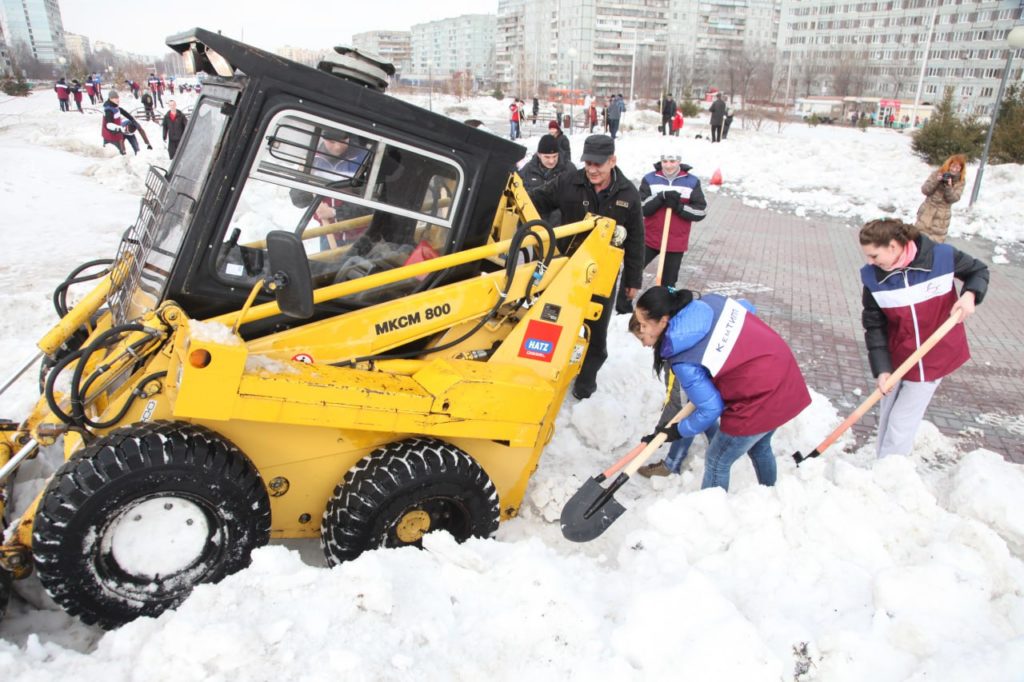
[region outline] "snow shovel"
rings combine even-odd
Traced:
[[[561,528],[564,538],[574,542],[587,542],[599,536],[626,510],[614,497],[614,493],[626,483],[666,440],[665,434],[658,433],[649,444],[639,444],[625,456],[601,474],[588,480],[568,501],[563,508],[560,519]],[[691,403],[687,403],[668,424],[674,425],[692,413],[696,407]],[[600,484],[624,467],[624,469],[607,488]]]
[[[669,234],[669,230],[672,213],[672,209],[666,206],[665,217],[661,241],[656,280],[656,285],[660,286],[662,284],[665,256],[667,248],[667,242]]]
[[[962,311],[957,310],[913,353],[891,374],[885,385],[886,390],[890,390],[908,372],[957,324],[961,321],[963,316]],[[862,417],[871,407],[883,397],[882,391],[876,388],[872,394],[823,441],[812,451],[805,456],[798,451],[793,454],[793,458],[798,466],[802,461],[819,456]]]

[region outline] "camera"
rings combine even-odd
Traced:
[[[941,177],[942,182],[951,182],[955,180],[956,176],[955,174],[948,172],[944,172]]]

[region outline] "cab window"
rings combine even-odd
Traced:
[[[271,119],[226,230],[217,264],[218,276],[235,285],[248,285],[266,274],[265,234],[273,230],[291,230],[302,238],[309,261],[314,287],[323,287],[443,255],[450,249],[450,233],[463,179],[460,167],[440,155],[380,136],[376,132],[300,112],[283,112]],[[389,300],[414,290],[421,281],[412,279],[352,295],[346,302],[357,305]]]

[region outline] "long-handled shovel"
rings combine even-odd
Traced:
[[[962,311],[957,310],[913,353],[893,372],[885,384],[886,391],[891,390],[902,378],[911,369],[951,330],[962,320]],[[862,417],[872,406],[882,398],[883,394],[877,387],[872,394],[823,441],[812,451],[805,456],[798,451],[792,455],[797,465],[806,459],[819,456]]]
[[[567,502],[563,508],[560,519],[561,528],[565,539],[576,542],[587,542],[601,535],[626,509],[612,497],[666,440],[665,434],[658,433],[650,443],[637,445],[625,456],[601,474],[588,480]],[[669,423],[676,424],[695,410],[693,403],[687,403]],[[600,484],[623,469],[607,488]]]
[[[672,213],[672,208],[666,207],[665,212],[665,216],[659,256],[656,280],[656,285],[660,286],[662,282],[669,230]]]

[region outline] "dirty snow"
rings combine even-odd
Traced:
[[[178,610],[106,633],[82,625],[56,609],[31,578],[17,584],[19,596],[0,628],[0,672],[8,680],[224,680],[557,679],[918,680],[1024,680],[1024,470],[983,449],[965,453],[926,422],[912,457],[874,460],[872,442],[855,448],[849,437],[797,470],[788,454],[811,449],[844,417],[822,396],[774,438],[780,477],[775,488],[759,488],[746,461],[734,465],[731,492],[699,491],[705,442],[698,438],[680,477],[631,481],[616,496],[629,511],[595,542],[574,545],[562,539],[557,521],[562,505],[578,488],[651,430],[664,390],[650,372],[650,354],[630,336],[620,315],[610,331],[611,358],[602,371],[600,390],[587,402],[567,400],[518,518],[501,525],[496,538],[455,545],[448,536],[428,536],[425,550],[382,550],[327,571],[315,541],[281,543],[256,551],[252,567],[215,585],[201,586]],[[59,114],[50,92],[22,100],[0,99],[0,218],[6,247],[0,256],[0,350],[11,368],[30,359],[35,341],[54,321],[49,293],[71,268],[87,259],[112,256],[121,232],[134,220],[147,163],[165,163],[161,149],[124,159],[97,148],[99,114]],[[791,203],[806,212],[868,218],[891,206],[894,214],[912,217],[927,168],[908,153],[906,135],[793,124],[780,133],[734,130],[721,146],[687,138],[671,141],[628,129],[618,148],[621,166],[637,177],[665,145],[677,145],[703,179],[720,167],[731,191],[766,206]],[[1023,238],[1020,165],[987,169],[981,203],[970,213],[962,202],[953,213],[953,231],[1013,241]],[[23,468],[14,507],[22,509],[60,455],[53,451]],[[36,397],[33,366],[12,393],[0,397],[0,414],[23,415]],[[493,99],[463,102],[468,118],[504,111]],[[758,282],[734,281],[720,286],[757,302]],[[683,135],[690,136],[707,123],[687,121]],[[578,157],[584,136],[571,139]]]

